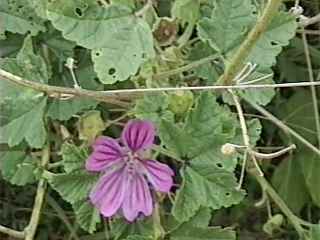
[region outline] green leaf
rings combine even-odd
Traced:
[[[136,73],[143,62],[154,56],[152,32],[147,23],[142,19],[137,17],[132,13],[132,9],[122,5],[113,5],[103,8],[95,1],[88,1],[85,3],[79,0],[71,0],[66,3],[64,0],[57,0],[49,5],[48,18],[56,28],[62,31],[65,38],[76,42],[80,45],[84,47],[92,50],[92,58],[94,62],[94,68],[101,82],[107,84],[111,84],[120,81],[124,81]]]
[[[172,232],[170,239],[175,240],[235,240],[236,236],[235,232],[229,229],[224,229],[220,227],[215,227],[201,228],[193,226],[187,225],[187,224],[182,226],[178,229]]]
[[[309,191],[309,193],[314,203],[315,204],[320,207],[320,193],[319,189],[320,177],[319,171],[320,173],[320,158],[317,154],[306,148],[304,148],[300,147],[299,149],[293,157],[293,161],[298,162],[302,171],[306,185]]]
[[[202,228],[206,228],[209,224],[211,217],[211,212],[210,208],[200,208],[197,212],[188,222],[182,223],[178,221],[171,215],[164,221],[166,225],[166,231],[169,232],[176,230],[181,227],[185,227],[185,225]]]
[[[68,120],[78,113],[85,110],[93,109],[98,105],[97,101],[87,98],[87,99],[82,97],[80,98],[73,98],[69,100],[60,100],[56,99],[52,101],[49,105],[47,116],[51,117],[50,118],[62,121]]]
[[[93,142],[98,135],[101,135],[102,131],[106,128],[106,125],[101,117],[101,112],[96,110],[91,111],[85,113],[85,114],[81,116],[78,122],[79,139],[87,141],[89,143],[93,143]]]
[[[192,92],[190,91],[176,91],[174,92],[169,94],[169,109],[175,114],[180,117],[184,115],[189,112],[194,103],[194,96]]]
[[[41,148],[45,142],[46,134],[43,117],[45,110],[47,99],[43,94],[30,89],[21,88],[7,82],[1,80],[0,85],[1,94],[0,105],[2,116],[0,123],[0,143],[8,143],[10,147],[17,145],[25,139],[30,146],[36,148]],[[23,46],[16,58],[10,58],[0,59],[0,67],[5,70],[18,76],[26,78],[32,81],[43,83],[47,83],[50,75],[48,71],[44,60],[38,55],[34,54],[31,37],[29,36],[25,38]]]
[[[182,222],[186,221],[196,214],[196,213],[200,207],[209,207],[213,209],[219,209],[223,207],[230,207],[231,205],[239,203],[244,198],[244,192],[240,190],[236,190],[237,184],[236,179],[231,172],[225,170],[207,161],[201,161],[198,158],[198,161],[193,160],[190,166],[180,172],[183,177],[182,187],[178,191],[173,208],[172,213],[177,220]]]
[[[316,143],[317,139],[316,130],[316,122],[315,122],[313,105],[312,96],[309,90],[303,89],[299,89],[301,90],[295,92],[290,98],[282,102],[277,109],[276,115],[280,118],[283,123],[288,125],[305,138],[312,143]],[[280,135],[284,142],[286,142],[288,138],[287,135]],[[295,144],[299,144],[298,142]]]
[[[98,225],[101,221],[100,214],[98,210],[87,201],[85,200],[86,201],[77,202],[72,205],[75,213],[77,222],[81,227],[83,229],[91,234],[95,232],[97,228],[97,223]]]
[[[248,89],[241,91],[242,96],[245,98],[250,100],[250,101],[260,105],[265,106],[271,102],[276,93],[275,89],[268,88],[270,89]],[[254,72],[251,76],[244,80],[243,82],[247,82],[254,81],[262,77],[264,77],[272,73],[272,69],[266,69],[263,71],[258,71]],[[251,84],[272,84],[276,83],[273,80],[273,76],[271,76],[261,81],[258,81]]]
[[[0,65],[3,69],[16,75],[32,81],[43,83],[48,83],[48,79],[50,78],[50,74],[47,68],[46,63],[42,57],[36,54],[35,54],[32,41],[32,37],[29,35],[24,39],[24,43],[16,58],[8,58],[0,59]]]
[[[194,74],[200,78],[207,80],[207,83],[210,84],[214,83],[218,78],[219,76],[217,65],[212,61],[205,64],[203,64],[193,69],[194,73]],[[210,47],[208,43],[204,42],[198,42],[196,43],[195,43],[193,48],[190,50],[189,57],[190,61],[197,61],[213,55],[217,53],[215,50]]]
[[[200,14],[200,1],[198,0],[177,0],[175,1],[174,1],[172,9],[172,16],[173,16],[183,21],[184,22],[189,22],[187,23],[192,24],[196,23],[199,18]]]
[[[225,53],[238,45],[241,41],[251,25],[255,19],[254,10],[255,12],[255,7],[252,5],[250,0],[217,0],[216,2],[210,18],[205,17],[199,21],[198,26],[198,30],[199,36],[202,41],[209,41],[210,46],[221,53]]]
[[[146,218],[142,220],[138,220],[133,223],[129,224],[122,218],[117,218],[119,219],[114,219],[114,221],[110,222],[111,226],[111,233],[115,240],[127,239],[129,236],[142,237],[148,239],[150,238],[153,239],[154,233],[154,227],[153,222],[151,218]]]
[[[320,240],[320,224],[316,225],[311,228],[311,239],[309,240]]]
[[[68,173],[70,173],[75,170],[78,170],[84,167],[86,159],[88,158],[88,154],[86,149],[82,147],[79,147],[73,144],[65,142],[62,146],[61,151],[63,162],[64,170]]]
[[[152,237],[148,237],[137,235],[131,235],[127,237],[126,240],[152,240],[153,238]]]
[[[174,117],[173,113],[172,112],[168,110],[169,103],[168,98],[168,96],[163,93],[159,93],[161,94],[153,94],[151,95],[147,94],[141,99],[137,100],[134,110],[133,110],[136,117],[140,119],[146,119],[151,121],[158,125],[160,124],[161,120],[173,121]]]
[[[246,122],[250,139],[250,144],[253,146],[255,146],[260,137],[262,131],[262,127],[261,123],[259,119],[253,119],[246,121]],[[233,138],[232,143],[240,145],[244,145],[242,131],[240,125],[240,123],[236,130],[236,135],[234,139]]]
[[[286,203],[290,209],[297,213],[301,210],[304,205],[308,202],[309,198],[308,190],[305,182],[303,174],[301,170],[301,167],[299,163],[293,159],[284,159],[281,164],[277,166],[276,170],[273,175],[272,182],[280,196]]]
[[[8,151],[0,154],[0,168],[3,179],[7,180],[8,181],[13,184],[21,186],[26,185],[26,184],[35,182],[35,179],[34,172],[36,168],[35,163],[35,159],[33,159],[23,151]]]
[[[160,125],[159,130],[159,134],[162,141],[169,150],[181,157],[187,157],[192,158],[209,149],[218,146],[222,146],[224,143],[233,138],[235,130],[236,121],[229,109],[226,107],[220,106],[213,95],[209,93],[202,93],[197,100],[195,108],[191,111],[187,117],[186,123],[182,126],[179,126],[167,121],[163,121]]]
[[[60,174],[53,174],[48,177],[49,182],[52,188],[56,190],[61,196],[64,200],[70,203],[74,203],[88,198],[90,190],[92,189],[97,180],[97,176],[88,173],[84,171],[77,171],[72,173]]]
[[[37,101],[25,112],[21,112],[18,116],[10,117],[10,122],[0,127],[0,143],[8,143],[9,146],[15,146],[21,143],[25,139],[27,143],[31,146],[35,148],[40,148],[44,145],[47,135],[43,119],[43,116],[46,104],[47,98],[41,98]]]
[[[260,70],[265,70],[269,68],[275,64],[277,55],[281,52],[283,47],[289,44],[289,40],[293,38],[296,35],[297,23],[295,18],[292,14],[281,12],[276,16],[274,17],[268,27],[266,32],[264,32],[251,52],[247,60],[249,62],[258,64]]]
[[[2,0],[0,6],[0,19],[1,25],[0,32],[0,36],[6,31],[22,34],[30,33],[32,35],[37,35],[41,31],[46,31],[43,20],[37,16],[34,10],[32,5],[28,1],[22,0]]]

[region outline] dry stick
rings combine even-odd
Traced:
[[[316,90],[314,86],[311,86],[311,91],[313,103],[314,112],[315,122],[316,120],[316,125],[318,140],[318,146],[320,149],[320,124],[319,109],[318,105],[317,96]],[[314,82],[314,78],[312,65],[310,55],[309,48],[306,36],[306,35],[303,31],[302,36],[302,38],[303,42],[305,55],[308,69],[309,79],[310,82]]]
[[[293,136],[303,144],[315,153],[320,156],[320,150],[308,141],[295,131],[289,127],[280,120],[273,115],[265,109],[257,104],[247,99],[243,98],[246,102],[263,115],[285,132],[289,133]]]
[[[77,89],[65,87],[59,87],[40,83],[24,79],[20,77],[0,69],[0,80],[3,80],[11,82],[21,86],[31,88],[38,91],[47,93],[51,97],[57,97],[65,95],[78,96],[92,98],[99,101],[117,105],[124,107],[130,106],[130,103],[118,100],[124,98],[128,99],[130,95],[137,97],[144,93],[149,93],[169,91],[188,91],[193,90],[197,91],[202,90],[216,90],[239,89],[256,89],[279,88],[297,87],[314,86],[320,86],[320,82],[301,82],[293,83],[271,84],[234,85],[218,86],[203,86],[181,87],[170,87],[154,88],[132,89],[107,90],[105,91],[96,91],[81,89]]]
[[[25,229],[25,240],[33,240],[39,223],[42,208],[46,191],[47,186],[47,182],[45,178],[41,178],[39,181],[36,194],[35,200],[31,217],[30,221],[28,225]],[[50,155],[50,150],[49,145],[48,145],[44,147],[43,152],[41,163],[41,167],[46,168],[47,164],[49,163]]]
[[[303,33],[311,35],[320,35],[320,30],[303,30],[299,29],[295,32],[302,34]]]
[[[23,239],[25,235],[24,232],[20,231],[18,231],[8,228],[4,226],[0,225],[0,232],[6,234],[15,238],[18,238]]]
[[[262,34],[264,33],[268,26],[271,20],[277,12],[281,4],[282,0],[269,0],[262,15],[258,20],[256,24],[235,54],[232,58],[230,62],[227,66],[223,76],[219,78],[218,83],[225,85],[232,85],[236,75],[242,67],[243,63],[247,58]]]
[[[124,107],[128,107],[129,103],[120,100],[120,96],[116,96],[112,94],[105,94],[102,92],[93,91],[89,90],[79,89],[64,87],[53,86],[32,81],[24,79],[9,72],[0,69],[0,80],[6,80],[21,86],[27,87],[42,92],[47,93],[50,97],[54,97],[58,98],[62,95],[80,96],[85,97],[92,98],[99,101],[108,103]]]
[[[318,22],[320,22],[320,13],[315,16],[310,18],[303,23],[303,27],[304,27],[314,24]]]
[[[298,217],[293,214],[286,204],[277,193],[269,183],[263,176],[260,171],[259,166],[258,169],[255,161],[255,155],[250,152],[251,151],[250,140],[242,108],[239,101],[238,96],[231,91],[232,96],[236,105],[237,110],[240,123],[244,142],[247,148],[248,153],[253,160],[254,160],[248,167],[248,172],[253,176],[254,176],[261,186],[262,189],[270,196],[280,209],[286,216],[292,224],[300,236],[304,236],[304,230],[300,224],[297,219]],[[252,167],[252,163],[255,165]]]

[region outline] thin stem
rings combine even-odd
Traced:
[[[238,85],[203,86],[181,87],[173,87],[153,88],[131,89],[108,90],[106,91],[94,91],[82,89],[77,89],[65,87],[61,87],[48,85],[32,81],[27,80],[0,69],[0,80],[8,81],[18,85],[26,87],[31,88],[38,91],[47,93],[51,97],[59,98],[63,94],[75,96],[79,96],[91,98],[99,101],[108,103],[124,107],[129,107],[131,103],[121,100],[124,99],[138,97],[142,94],[147,93],[161,92],[168,91],[188,91],[192,90],[196,91],[205,90],[215,90],[238,89],[257,89],[280,88],[298,87],[313,86],[320,86],[320,81],[312,82],[282,83],[280,84],[268,84]],[[173,74],[172,70],[170,74]],[[168,74],[168,72],[163,74]]]
[[[297,30],[297,33],[301,33],[302,34],[303,33],[311,35],[320,35],[320,30],[299,30],[301,29]]]
[[[320,13],[316,15],[315,16],[310,18],[306,21],[303,23],[303,27],[304,27],[320,22]]]
[[[315,153],[320,156],[320,150],[308,141],[295,131],[286,125],[280,120],[273,115],[262,107],[255,103],[245,98],[242,98],[256,110],[266,117],[272,122],[276,125],[281,129],[287,133],[289,133],[307,147]]]
[[[314,114],[316,125],[318,140],[318,146],[320,149],[320,125],[319,108],[317,99],[317,95],[316,90],[314,86],[312,86],[310,87],[311,91],[313,104],[314,112]],[[310,82],[314,82],[314,78],[312,65],[310,55],[306,34],[303,31],[302,35],[302,38],[303,42],[305,55],[308,69],[309,79]]]
[[[104,230],[105,240],[107,240],[111,239],[110,233],[110,229],[107,217],[106,219],[104,219],[102,220],[104,224]]]
[[[135,13],[135,16],[138,17],[143,17],[149,9],[151,6],[152,8],[152,0],[147,0],[147,3],[139,10]]]
[[[15,238],[19,238],[23,239],[25,236],[24,232],[20,231],[17,231],[7,227],[0,225],[0,232],[6,234]]]
[[[64,212],[64,211],[55,200],[56,199],[52,198],[48,193],[46,198],[48,203],[51,207],[53,209],[56,211],[59,217],[63,222],[66,226],[70,232],[73,239],[80,240],[80,239],[73,227],[68,218]]]
[[[232,92],[232,90],[229,90],[232,96],[237,110],[243,137],[244,145],[245,145],[254,165],[260,176],[264,176],[263,172],[259,166],[259,165],[254,154],[251,152],[253,151],[250,144],[250,140],[246,123],[244,116],[244,115],[239,99],[237,95]]]
[[[248,156],[248,152],[247,149],[244,153],[243,161],[242,163],[241,174],[239,180],[238,187],[237,185],[237,190],[240,190],[242,186],[244,180],[245,172],[247,161]]]
[[[251,152],[258,158],[263,159],[273,159],[282,155],[296,148],[297,147],[293,144],[288,147],[283,149],[276,152],[271,153],[267,154],[268,153],[262,153],[254,151]]]
[[[255,177],[258,182],[260,183],[262,190],[266,192],[270,196],[280,209],[287,217],[300,236],[303,236],[304,230],[300,224],[296,219],[296,217],[287,206],[285,203],[272,187],[264,177],[256,161],[254,161],[255,156],[250,152],[250,140],[243,112],[238,97],[231,90],[230,93],[231,93],[237,109],[243,137],[244,142],[247,147],[247,150],[251,157],[252,157],[253,161],[248,163],[248,171],[251,175]]]
[[[153,79],[158,79],[165,78],[187,71],[200,66],[217,59],[220,57],[218,54],[214,54],[212,55],[198,60],[190,63],[184,66],[171,70],[165,72],[161,72],[154,75],[153,74]]]
[[[39,223],[40,217],[45,195],[47,186],[47,182],[45,178],[42,177],[39,181],[36,194],[35,200],[31,217],[30,221],[28,225],[25,229],[25,240],[33,240]],[[41,162],[41,167],[45,169],[48,163],[49,163],[50,155],[50,150],[49,145],[48,145],[44,147]]]
[[[247,58],[262,34],[265,32],[271,20],[275,15],[277,13],[282,1],[280,0],[269,0],[262,14],[261,18],[259,18],[255,26],[250,32],[247,37],[236,52],[227,66],[224,75],[219,78],[218,83],[225,85],[232,85],[235,77],[243,65],[244,62]]]
[[[179,39],[177,40],[179,48],[181,48],[185,46],[189,40],[193,32],[194,26],[194,24],[190,23],[189,23],[186,28],[185,30]]]

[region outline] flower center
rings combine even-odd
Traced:
[[[127,167],[128,175],[129,173],[129,178],[131,178],[136,174],[138,169],[137,170],[138,161],[140,161],[140,158],[138,154],[137,153],[129,152],[128,152],[126,157],[125,159]]]

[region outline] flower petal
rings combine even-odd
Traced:
[[[149,121],[133,120],[128,122],[123,131],[121,137],[124,144],[126,145],[133,151],[141,150],[146,149],[151,147],[154,141],[155,135],[155,130],[154,125]]]
[[[138,174],[136,174],[131,180],[124,200],[122,206],[122,211],[124,216],[127,220],[131,222],[138,217],[140,212],[144,214],[146,216],[150,216],[152,213],[153,208],[153,204],[151,195],[149,187],[146,180],[142,175]]]
[[[89,171],[100,171],[104,170],[112,164],[122,159],[123,156],[121,147],[117,141],[112,138],[103,136],[98,138],[93,145],[94,150],[87,160],[86,165],[86,169]]]
[[[173,179],[174,173],[172,169],[168,166],[157,161],[151,160],[146,160],[142,162],[142,163],[146,169],[146,175],[150,183],[152,184],[156,191],[165,192],[169,192],[173,184]]]
[[[97,184],[90,194],[90,199],[93,204],[97,207],[103,216],[109,217],[115,214],[118,210],[122,204],[126,191],[127,187],[125,183],[124,168],[122,168],[115,171],[109,172],[100,178]]]

